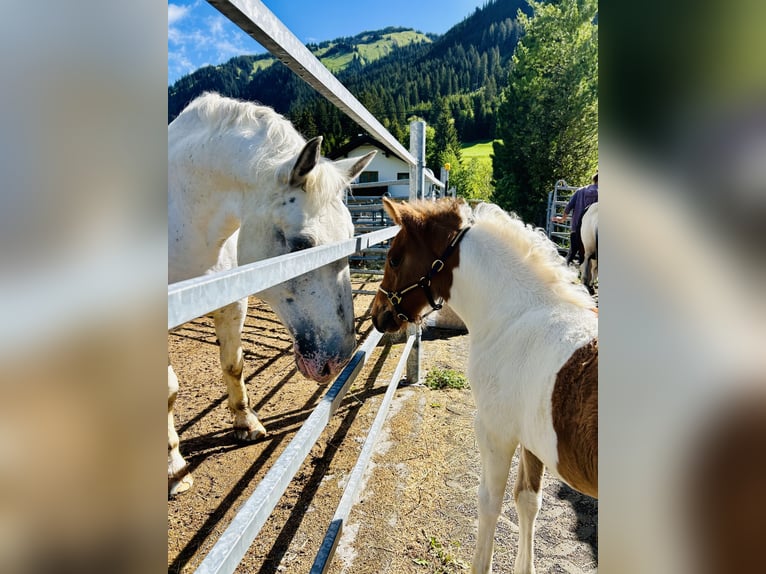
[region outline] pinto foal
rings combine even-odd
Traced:
[[[580,492],[598,498],[597,451],[597,374],[598,362],[597,317],[592,300],[582,286],[576,284],[576,271],[567,267],[547,238],[494,205],[480,204],[473,212],[459,199],[398,205],[384,199],[386,211],[401,228],[391,244],[381,285],[372,308],[372,321],[379,331],[395,332],[411,321],[420,321],[422,310],[441,307],[436,299],[447,301],[468,327],[470,342],[468,374],[477,408],[475,429],[483,465],[479,490],[479,529],[472,571],[483,574],[491,571],[494,533],[514,452],[521,445],[519,471],[513,492],[519,517],[519,548],[515,562],[516,574],[533,573],[534,522],[541,504],[543,467]]]

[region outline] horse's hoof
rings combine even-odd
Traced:
[[[268,434],[264,426],[258,422],[256,428],[234,428],[234,433],[237,440],[248,442],[252,442],[264,437]]]
[[[179,479],[171,479],[169,482],[169,498],[174,498],[180,494],[190,489],[193,483],[193,479],[191,474],[188,473]]]
[[[266,430],[252,410],[246,410],[235,413],[234,422],[234,433],[237,440],[250,442],[255,441],[267,435]]]

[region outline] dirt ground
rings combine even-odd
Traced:
[[[469,390],[436,390],[409,385],[398,390],[370,466],[329,571],[333,573],[428,573],[468,571],[475,543],[480,462],[472,427],[475,407]],[[194,485],[190,491],[168,502],[168,572],[193,572],[271,465],[276,460],[327,389],[301,376],[294,367],[289,336],[266,305],[252,297],[243,336],[248,390],[269,436],[253,444],[234,441],[218,360],[218,350],[211,319],[201,318],[187,324],[168,336],[169,353],[181,385],[175,411],[182,453],[193,469]],[[238,568],[239,573],[308,573],[340,498],[404,345],[385,335]],[[586,573],[597,571],[597,502],[579,494],[546,473],[542,508],[537,521],[536,564],[539,573]],[[433,328],[424,334],[422,376],[435,367],[465,371],[468,351],[467,335]],[[511,572],[519,534],[511,492],[517,465],[515,460],[495,538],[494,572]],[[356,329],[360,341],[373,329],[369,320],[370,295],[355,295]],[[377,289],[374,277],[354,276],[354,289]]]

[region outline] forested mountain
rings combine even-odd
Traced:
[[[337,76],[344,85],[407,147],[409,119],[416,115],[434,126],[445,108],[453,120],[460,141],[494,138],[500,89],[507,83],[510,60],[520,33],[516,18],[518,10],[531,13],[526,0],[496,0],[489,2],[441,36],[425,35],[401,28],[363,33],[351,38],[342,38],[309,47]],[[269,56],[239,56],[222,65],[205,67],[181,79],[168,88],[170,121],[195,97],[205,91],[217,91],[222,94],[263,103],[288,116],[305,137],[322,134],[325,138],[327,151],[343,144],[360,131],[359,127],[281,64],[271,65],[274,60]]]

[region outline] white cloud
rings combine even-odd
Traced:
[[[169,79],[171,83],[177,78],[205,65],[221,63],[237,55],[260,52],[258,45],[220,14],[210,14],[212,9],[200,0],[188,5],[168,4],[168,59]]]
[[[184,18],[188,15],[189,11],[189,6],[182,6],[174,4],[168,4],[168,23],[169,27],[174,25],[180,20]]]

